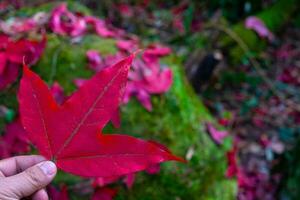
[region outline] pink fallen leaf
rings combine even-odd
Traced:
[[[78,88],[82,86],[87,80],[88,79],[79,78],[77,78],[73,80],[73,82]]]
[[[251,16],[247,18],[245,22],[245,27],[249,29],[254,30],[259,36],[263,38],[267,38],[271,41],[274,40],[274,36],[272,32],[267,28],[264,22],[260,19],[254,16]]]
[[[116,44],[117,48],[119,48],[121,50],[125,51],[129,53],[131,53],[137,50],[138,48],[138,41],[134,40],[127,40],[119,39]]]
[[[139,84],[143,85],[142,86],[148,93],[153,94],[159,94],[167,92],[170,88],[172,84],[173,78],[172,71],[169,69],[165,69],[160,72],[161,73],[155,74],[154,73],[148,76],[147,75],[147,80],[144,80],[139,83]]]
[[[165,47],[157,44],[153,44],[149,46],[148,46],[146,50],[144,52],[142,58],[143,56],[143,60],[147,63],[150,63],[157,62],[159,57],[166,56],[170,54],[171,53],[171,49],[169,47]]]
[[[105,68],[106,67],[106,63],[105,65],[104,61],[100,55],[98,51],[94,50],[88,50],[86,53],[86,54],[88,61],[89,68],[96,72],[97,72]]]
[[[146,92],[140,85],[133,81],[129,81],[126,88],[123,100],[123,103],[127,104],[132,96],[136,96],[137,99],[148,111],[152,111],[151,97],[150,97],[149,93]]]
[[[224,138],[228,136],[228,132],[226,131],[221,131],[216,129],[213,125],[214,124],[208,123],[206,125],[207,130],[211,137],[214,141],[215,142],[220,145],[221,144],[223,143]]]
[[[54,82],[52,86],[50,87],[50,91],[52,94],[54,98],[58,104],[62,104],[65,100],[66,98],[64,94],[64,88],[63,90],[62,86],[60,86],[58,82]]]
[[[104,20],[97,18],[93,16],[85,16],[84,18],[86,23],[89,25],[91,25],[98,35],[102,37],[114,37],[116,34],[111,30],[107,27],[107,25]]]
[[[62,35],[68,35],[74,37],[76,37],[82,35],[86,30],[86,23],[83,17],[79,16],[77,16],[71,12],[67,9],[67,4],[65,3],[61,3],[61,4],[54,8],[51,14],[49,25],[54,33]]]

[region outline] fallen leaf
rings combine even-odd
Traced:
[[[113,200],[113,199],[116,195],[117,194],[117,190],[115,189],[110,188],[106,187],[102,187],[104,188],[100,188],[96,190],[91,199],[92,200]]]
[[[206,125],[207,131],[210,135],[211,137],[214,141],[215,142],[220,145],[221,144],[222,144],[225,137],[228,136],[228,132],[226,131],[220,131],[215,128],[211,123],[207,123]]]
[[[251,16],[247,18],[245,22],[245,26],[246,28],[254,30],[259,36],[263,38],[267,38],[271,41],[274,40],[274,36],[272,32],[267,28],[264,22],[260,19],[254,16]]]

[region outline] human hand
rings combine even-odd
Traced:
[[[28,156],[19,156],[6,159],[0,161],[0,200],[16,200],[25,197],[31,196],[33,200],[47,200],[48,196],[44,188],[49,184],[56,175],[57,169],[54,163],[50,161],[45,161],[45,158],[37,155],[32,155]]]

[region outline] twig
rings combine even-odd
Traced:
[[[51,64],[51,72],[49,78],[49,84],[52,84],[54,80],[54,78],[56,74],[57,63],[58,57],[62,49],[61,45],[54,54],[53,57]]]

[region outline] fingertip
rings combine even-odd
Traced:
[[[33,193],[32,200],[48,200],[49,198],[49,197],[45,189],[42,189],[38,191],[34,194]]]
[[[57,171],[57,168],[54,162],[50,161],[45,161],[39,164],[38,165],[45,175],[49,177],[54,177]]]

